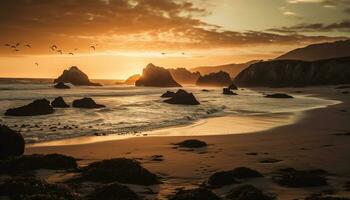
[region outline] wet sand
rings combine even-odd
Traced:
[[[313,193],[332,188],[338,196],[349,197],[350,193],[343,188],[344,183],[350,180],[350,136],[334,135],[350,131],[350,99],[348,94],[342,94],[337,90],[331,88],[327,90],[320,90],[316,88],[308,88],[306,89],[294,89],[329,99],[342,101],[342,103],[323,108],[319,108],[302,112],[285,114],[281,115],[282,120],[292,116],[292,122],[275,128],[265,130],[265,128],[257,130],[261,124],[259,119],[251,125],[253,132],[244,130],[240,131],[249,133],[241,134],[237,131],[231,131],[236,134],[224,135],[229,130],[229,126],[221,124],[219,118],[207,119],[206,123],[181,127],[158,130],[143,136],[121,140],[111,140],[110,136],[96,136],[97,140],[90,139],[87,143],[80,138],[81,144],[72,143],[63,145],[58,143],[48,145],[30,146],[26,147],[26,154],[39,153],[43,154],[54,153],[66,154],[81,159],[78,164],[85,165],[93,161],[118,157],[134,158],[139,160],[147,169],[162,176],[164,183],[155,189],[160,193],[149,197],[155,199],[165,199],[166,195],[174,192],[177,187],[194,187],[202,183],[213,173],[217,171],[232,169],[236,167],[245,166],[257,170],[265,175],[265,177],[247,181],[268,192],[276,193],[280,199],[290,199],[303,198]],[[283,167],[293,167],[297,169],[309,169],[313,168],[322,169],[330,172],[330,186],[319,188],[287,188],[279,186],[271,181],[271,173]],[[186,151],[178,149],[174,149],[172,144],[186,139],[198,139],[208,143],[209,147],[191,151]],[[203,130],[217,133],[217,135],[203,136],[173,136],[174,132],[184,131],[183,133],[199,132]],[[272,158],[282,160],[275,163],[260,163],[261,159]],[[151,155],[164,155],[164,161],[152,161]],[[217,194],[222,194],[232,186],[228,186],[218,190],[214,190]],[[47,180],[57,180],[57,177],[48,175]],[[172,136],[154,136],[155,134],[167,134]],[[257,153],[257,155],[247,155],[247,153]],[[233,119],[230,123],[236,123]]]

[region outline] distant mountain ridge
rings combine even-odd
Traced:
[[[202,75],[208,75],[208,74],[222,71],[228,73],[232,79],[233,78],[236,77],[240,72],[252,64],[253,64],[259,61],[258,60],[255,60],[244,63],[234,64],[219,65],[217,66],[204,66],[196,67],[189,70],[192,72],[198,72]]]
[[[345,57],[350,56],[350,40],[339,40],[341,41],[314,44],[301,48],[296,49],[286,53],[274,59],[279,60],[293,60],[314,61],[318,60],[327,59],[341,57]]]
[[[350,55],[349,57],[335,58],[316,61],[285,60],[274,60],[256,63],[242,71],[233,81],[239,86],[250,87],[298,87],[322,85],[350,84]]]

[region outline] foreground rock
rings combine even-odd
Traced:
[[[208,146],[206,145],[208,144],[204,142],[199,140],[193,139],[189,139],[191,140],[186,140],[179,143],[174,144],[180,147],[191,148],[200,148]]]
[[[36,100],[31,103],[27,105],[16,108],[8,109],[5,113],[5,115],[10,116],[30,116],[43,115],[52,114],[54,111],[48,100],[44,99],[38,99],[40,100]]]
[[[91,98],[84,98],[82,99],[78,99],[73,101],[72,105],[73,107],[82,108],[90,108],[88,109],[98,108],[107,107],[104,105],[98,104]]]
[[[64,70],[61,76],[54,80],[54,83],[58,83],[61,82],[66,83],[70,83],[77,86],[101,86],[101,84],[91,82],[86,74],[79,69],[78,67],[74,66],[73,66],[68,69],[69,70]]]
[[[220,200],[222,199],[209,190],[204,188],[195,188],[197,189],[185,190],[181,190],[169,198],[169,200]]]
[[[109,184],[96,189],[93,193],[89,195],[87,199],[90,200],[140,200],[143,198],[141,198],[133,191],[128,187],[126,186],[121,185],[118,183],[111,183],[113,184]]]
[[[238,94],[233,92],[228,88],[223,88],[223,94],[228,95],[236,95]]]
[[[165,93],[160,96],[163,98],[169,98],[174,96],[175,94],[175,92],[167,91]]]
[[[61,97],[58,97],[54,99],[55,100],[51,102],[51,106],[53,107],[60,108],[66,108],[70,106],[64,101],[65,100]]]
[[[141,166],[141,164],[137,161],[132,159],[122,158],[114,158],[116,159],[105,160],[92,163],[86,167],[81,170],[83,171],[81,179],[83,180],[87,180],[106,183],[117,182],[130,184],[147,185],[152,185],[160,183],[157,176]]]
[[[142,76],[138,74],[134,74],[136,75],[133,75],[126,79],[124,83],[128,85],[135,85],[135,82]]]
[[[59,154],[53,154],[43,155],[35,154],[33,155],[26,155],[19,157],[12,158],[0,160],[0,174],[15,174],[24,173],[30,171],[41,169],[60,170],[73,169],[77,168],[77,164],[76,160],[72,157]]]
[[[269,94],[264,96],[267,98],[295,98],[287,94],[281,93],[276,93],[274,94]]]
[[[55,86],[54,84],[54,88],[59,89],[70,89],[70,87],[69,86],[64,84],[64,82],[58,82]]]
[[[282,186],[289,187],[297,188],[300,187],[316,187],[328,185],[327,180],[324,175],[326,174],[326,172],[322,170],[303,170],[299,171],[292,168],[285,168],[287,169],[282,169],[277,172],[273,177],[273,180],[277,183]]]
[[[151,64],[148,64],[146,68],[143,69],[143,71],[142,75],[135,83],[136,86],[157,87],[181,87],[181,85],[175,81],[168,70],[164,68],[156,66],[150,63]]]
[[[234,81],[238,86],[257,87],[300,87],[322,85],[350,84],[350,68],[348,67],[350,64],[350,57],[344,57],[342,58],[335,58],[310,62],[294,60],[276,60],[261,62],[253,64],[239,74]]]
[[[45,181],[41,180],[37,180],[33,178],[15,178],[13,179],[8,179],[3,182],[0,186],[0,196],[2,197],[6,196],[10,199],[31,200],[64,200],[79,200],[81,199],[80,195],[79,195],[66,186],[61,184],[50,184]]]
[[[22,135],[6,126],[0,124],[0,158],[12,156],[19,156],[23,154],[24,152],[25,142]]]
[[[189,93],[184,90],[180,89],[169,99],[163,101],[170,104],[174,104],[191,105],[198,105],[200,104],[192,93]]]
[[[273,200],[274,198],[269,196],[265,194],[259,189],[251,185],[240,185],[242,186],[238,186],[232,189],[226,197],[229,199],[234,200]]]
[[[197,86],[203,86],[220,87],[226,87],[231,85],[232,83],[232,81],[229,74],[225,72],[221,71],[220,72],[212,73],[211,73],[208,75],[206,75],[199,77],[196,83]]]
[[[262,177],[262,175],[257,171],[244,167],[239,167],[232,170],[226,171],[217,172],[210,176],[208,180],[208,184],[211,186],[216,187],[220,187],[225,185],[229,185],[239,183],[239,179],[254,178]]]

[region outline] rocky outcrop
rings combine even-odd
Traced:
[[[327,179],[326,179],[325,175],[328,173],[323,170],[318,169],[312,170],[296,170],[292,168],[286,168],[278,171],[273,175],[273,180],[278,184],[282,186],[295,188],[304,187],[318,187],[328,185]]]
[[[223,87],[228,86],[232,84],[232,81],[228,73],[221,71],[219,72],[213,73],[199,77],[196,83],[197,86],[204,86],[219,87]]]
[[[38,99],[40,100],[36,100],[29,104],[21,107],[8,109],[5,113],[5,115],[10,116],[32,116],[41,115],[52,114],[54,111],[48,100],[44,99]]]
[[[77,86],[101,86],[101,84],[91,82],[86,74],[79,69],[78,67],[74,66],[73,66],[68,69],[69,70],[64,70],[61,76],[54,80],[54,83],[58,83],[61,82],[66,83],[70,83]]]
[[[135,200],[142,200],[142,198],[140,197],[133,191],[128,187],[120,184],[118,183],[112,183],[104,186],[102,186],[96,189],[88,196],[87,200]]]
[[[164,100],[165,103],[174,104],[191,105],[198,105],[200,104],[192,93],[189,93],[184,90],[180,89],[169,99]]]
[[[259,172],[246,167],[239,167],[232,170],[227,171],[223,171],[217,172],[210,176],[208,180],[208,183],[210,186],[219,187],[226,185],[229,185],[239,183],[239,179],[254,178],[262,177],[262,176]]]
[[[105,107],[105,105],[98,104],[91,98],[84,98],[82,99],[78,99],[73,101],[72,105],[73,107],[82,108],[89,108],[87,109],[100,108]]]
[[[194,188],[196,189],[185,190],[181,190],[175,193],[174,195],[170,196],[169,200],[221,200],[221,198],[211,191],[205,188]]]
[[[245,185],[241,185],[236,187],[232,189],[226,197],[231,200],[274,200],[275,198],[266,194],[265,194],[259,189],[252,185],[246,184]]]
[[[65,100],[61,97],[59,97],[55,98],[51,103],[52,108],[53,107],[60,108],[66,108],[70,106],[64,101]]]
[[[25,143],[22,135],[6,126],[0,124],[0,157],[19,156],[23,154],[24,152]]]
[[[345,57],[343,58],[337,58],[312,62],[291,60],[276,60],[256,63],[244,70],[236,77],[234,81],[238,86],[257,87],[299,87],[308,86],[325,85],[346,84],[350,83],[350,57]]]
[[[193,139],[191,139],[183,141],[179,143],[174,144],[180,147],[191,148],[199,148],[206,147],[207,145],[207,143],[199,140]]]
[[[58,82],[58,83],[54,85],[54,88],[59,89],[70,89],[70,87],[62,82]]]
[[[170,72],[175,81],[181,84],[192,84],[192,85],[196,83],[197,79],[200,77],[200,73],[198,72],[191,72],[184,68],[178,68],[174,69],[169,69]]]
[[[284,93],[276,93],[274,94],[268,94],[264,96],[267,98],[294,98],[294,97]]]
[[[160,96],[163,98],[169,98],[174,96],[175,94],[176,93],[171,91],[167,91]]]
[[[238,88],[233,82],[228,88],[231,90],[238,90]]]
[[[170,73],[167,69],[153,65],[154,64],[148,64],[146,68],[143,69],[143,71],[142,75],[135,83],[136,86],[157,87],[181,87],[181,85],[175,81]]]
[[[238,94],[233,92],[228,88],[223,88],[223,94],[228,95],[236,95]]]
[[[134,74],[136,75],[133,75],[126,79],[124,83],[128,85],[135,85],[135,82],[142,76],[138,74]]]

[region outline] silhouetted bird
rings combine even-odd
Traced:
[[[18,49],[13,50],[17,52],[21,50]]]
[[[38,67],[39,65],[36,61],[35,65]]]
[[[11,48],[16,48],[16,46],[14,45],[12,45]]]
[[[31,48],[31,46],[32,45],[29,44],[25,45],[26,47]]]
[[[167,54],[163,52],[161,54],[163,55]]]
[[[12,45],[8,44],[4,44],[4,46],[10,47]]]
[[[55,51],[57,48],[57,46],[55,45],[53,45],[50,47],[52,51]]]
[[[75,48],[74,51],[77,51],[78,49],[79,48]]]
[[[94,51],[95,50],[95,46],[90,46],[90,49],[91,47]]]
[[[63,54],[62,50],[57,50],[58,53]]]
[[[15,47],[16,46],[17,48],[20,44],[21,43],[16,43]]]
[[[183,53],[182,51],[182,55],[185,55],[184,51]]]
[[[70,55],[74,55],[71,51],[69,54]]]

